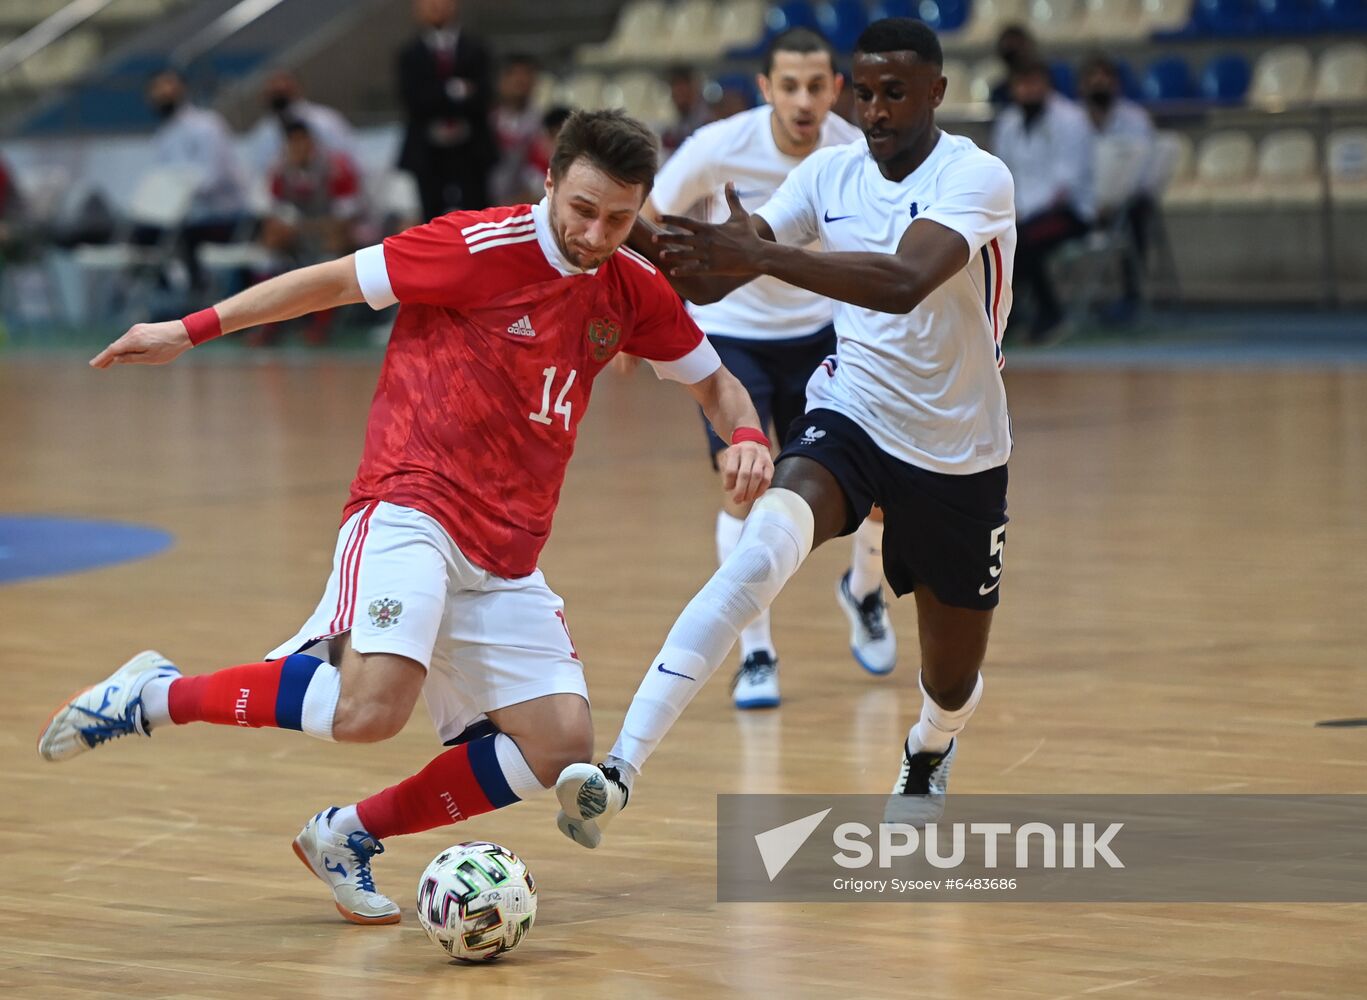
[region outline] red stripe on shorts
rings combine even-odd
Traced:
[[[344,550],[340,578],[339,596],[336,611],[329,628],[329,635],[335,635],[347,630],[354,619],[354,609],[361,554],[368,531],[369,521],[377,505],[373,503],[365,508],[354,525]]]

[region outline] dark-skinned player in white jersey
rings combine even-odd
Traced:
[[[571,764],[558,781],[561,831],[590,848],[601,842],[603,825],[624,806],[642,765],[734,643],[739,629],[770,604],[813,547],[854,530],[875,503],[885,511],[884,570],[894,593],[915,595],[920,639],[922,711],[907,735],[888,818],[920,824],[939,815],[958,738],[983,695],[981,672],[1002,575],[1010,430],[1000,370],[1015,240],[1012,178],[1004,165],[966,139],[940,131],[933,116],[945,93],[940,45],[932,29],[910,18],[875,21],[859,38],[852,66],[857,117],[867,142],[818,151],[799,164],[769,202],[750,215],[730,191],[731,219],[719,225],[666,216],[667,231],[652,235],[658,261],[682,295],[705,302],[764,274],[834,299],[839,352],[811,378],[807,409],[778,459],[772,488],[755,504],[737,548],[679,616],[631,702],[617,742],[602,765]],[[820,238],[822,251],[803,249]]]

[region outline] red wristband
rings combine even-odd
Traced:
[[[770,441],[761,430],[751,427],[737,427],[731,437],[730,443],[734,445],[744,442],[752,442],[760,444],[767,448],[771,445]]]
[[[211,307],[186,316],[182,319],[193,347],[203,343],[223,335],[220,319],[215,309]]]

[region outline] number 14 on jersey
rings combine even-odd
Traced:
[[[549,425],[553,422],[551,396],[558,371],[557,365],[543,369],[544,382],[540,412],[529,413],[529,419],[538,423]],[[570,369],[554,403],[554,413],[563,417],[565,431],[570,429],[572,407],[566,398],[576,378],[577,369]]]

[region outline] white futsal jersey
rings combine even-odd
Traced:
[[[802,159],[781,153],[772,134],[772,108],[767,104],[699,128],[663,166],[656,179],[650,200],[662,214],[683,214],[701,200],[707,199],[706,220],[719,223],[730,217],[723,187],[733,181],[742,204],[750,211],[766,203]],[[768,277],[760,277],[713,304],[688,306],[692,318],[707,334],[753,340],[774,340],[805,337],[832,323],[831,300]],[[819,147],[844,145],[862,138],[862,132],[832,112],[823,120]]]
[[[969,246],[965,266],[907,314],[890,314],[835,301],[837,365],[819,368],[808,388],[808,409],[834,409],[858,423],[885,452],[919,467],[948,474],[972,474],[1004,464],[1011,453],[1010,428],[1003,382],[1001,340],[1012,300],[1011,285],[1016,238],[1012,178],[1005,164],[964,137],[943,133],[928,158],[900,183],[885,179],[863,143],[817,151],[796,168],[759,214],[783,244],[805,245],[818,237],[827,251],[895,252],[907,228],[915,219],[929,219],[961,234]]]

